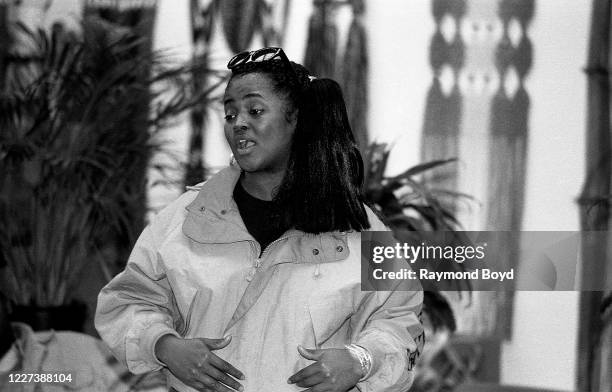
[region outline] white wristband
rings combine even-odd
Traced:
[[[372,357],[369,351],[362,347],[355,344],[351,344],[349,345],[345,345],[345,347],[354,358],[358,360],[361,366],[362,376],[359,381],[363,381],[369,377],[372,367]]]

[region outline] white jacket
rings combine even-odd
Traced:
[[[333,232],[315,235],[291,229],[267,247],[261,257],[259,245],[247,231],[232,196],[234,187],[239,177],[239,169],[229,166],[198,188],[188,191],[159,213],[138,239],[125,270],[104,287],[99,295],[95,323],[100,335],[118,357],[134,374],[157,370],[164,366],[154,357],[154,345],[161,336],[168,333],[187,338],[221,338],[228,334],[232,336],[231,344],[215,353],[243,372],[245,392],[296,391],[304,389],[285,382],[291,375],[311,363],[298,354],[297,345],[309,348],[330,348],[355,343],[369,350],[374,360],[372,373],[356,386],[362,391],[406,391],[412,381],[412,367],[423,342],[422,326],[419,320],[422,298],[421,287],[411,287],[412,291],[362,292],[360,288],[361,261],[360,232]],[[169,385],[180,391],[193,391],[165,369]],[[382,223],[368,210],[372,230],[384,230]]]

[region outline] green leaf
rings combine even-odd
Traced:
[[[453,162],[457,161],[457,158],[450,158],[452,159],[437,160],[420,164],[413,167],[407,170],[401,174],[397,176],[391,178],[391,180],[399,180],[409,178],[415,175],[419,174],[437,167],[446,165]]]

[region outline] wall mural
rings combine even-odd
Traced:
[[[432,0],[432,13],[436,29],[431,41],[429,57],[433,75],[432,83],[426,99],[425,115],[422,134],[421,160],[425,162],[442,159],[446,159],[459,156],[459,143],[460,121],[462,109],[462,97],[459,88],[459,76],[464,64],[465,56],[465,47],[462,36],[458,30],[466,10],[466,0]],[[430,180],[442,189],[457,189],[457,165],[448,165],[437,171],[438,175]]]
[[[500,81],[491,105],[489,153],[493,159],[489,160],[488,183],[489,187],[487,220],[486,229],[491,230],[501,230],[519,233],[521,229],[523,215],[526,175],[529,109],[530,99],[523,83],[532,65],[532,46],[527,29],[534,15],[534,0],[503,0],[499,3],[498,14],[503,26],[503,35],[495,50],[495,64]],[[497,328],[506,337],[510,337],[513,292],[502,292],[498,302],[503,307],[497,319]],[[518,235],[512,237],[503,254],[497,256],[503,260],[499,263],[507,269],[517,267],[519,240]]]
[[[345,100],[350,123],[357,142],[361,151],[365,151],[368,144],[368,132],[367,128],[368,106],[368,80],[369,70],[367,44],[367,36],[363,21],[365,10],[364,0],[351,0],[352,20],[349,29],[347,41],[342,62],[342,74],[339,81],[342,85]]]
[[[350,123],[358,145],[361,151],[366,151],[368,144],[367,120],[368,114],[368,76],[369,72],[367,44],[367,35],[364,27],[365,1],[361,0],[340,1],[334,0],[313,0],[313,11],[310,17],[308,27],[308,40],[303,64],[314,76],[332,78],[341,84],[347,108]],[[349,7],[352,16],[345,43],[340,41],[339,27],[337,25],[337,12],[340,7]]]
[[[447,167],[436,176],[429,179],[437,188],[450,189],[473,196],[478,202],[471,205],[456,203],[455,208],[458,219],[466,230],[491,230],[520,231],[523,212],[528,133],[529,97],[524,83],[531,68],[533,48],[527,30],[535,12],[535,0],[432,0],[431,6],[435,27],[430,46],[430,63],[433,79],[427,96],[422,134],[422,162],[458,157],[458,165]],[[454,312],[457,317],[457,333],[464,342],[472,342],[474,348],[485,356],[478,355],[480,364],[496,363],[501,339],[511,339],[512,292],[474,292],[468,300],[465,295],[451,298]],[[508,268],[515,266],[519,244],[517,239],[512,241],[500,257]],[[482,379],[495,382],[499,376],[499,368],[485,366],[480,370]]]

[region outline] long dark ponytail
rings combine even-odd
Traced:
[[[278,195],[278,200],[285,203],[286,218],[298,229],[312,233],[317,233],[337,230],[341,231],[354,230],[361,231],[370,227],[364,206],[363,187],[363,165],[362,158],[349,124],[341,89],[336,81],[329,79],[313,79],[302,91],[298,104],[298,118],[288,173]]]

